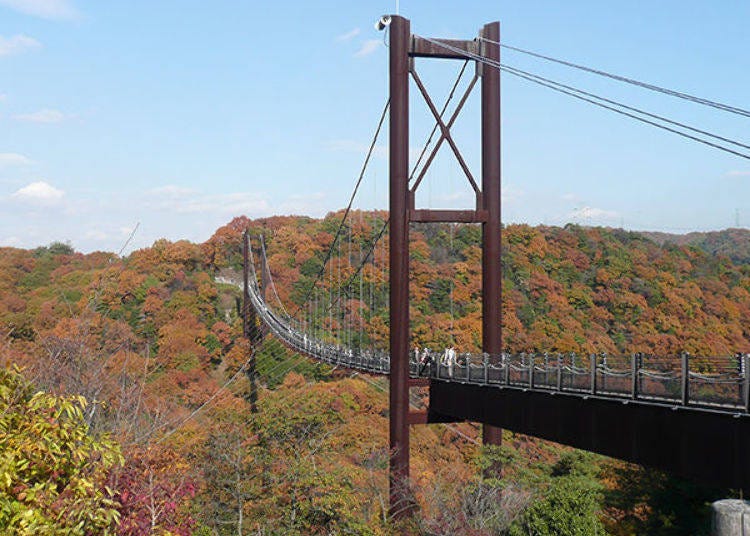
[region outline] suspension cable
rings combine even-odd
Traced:
[[[640,114],[658,118],[687,129],[696,130],[686,125],[662,118],[636,108],[589,93],[501,63],[430,38],[422,38],[427,41],[446,49],[462,54],[482,63],[526,80],[606,109],[703,144],[739,157],[750,160],[750,155],[737,151],[687,133],[644,118],[614,106],[634,111]],[[736,145],[747,147],[739,142],[726,140]],[[705,133],[714,138],[723,139],[716,135]],[[609,101],[614,107],[604,103]]]
[[[264,264],[267,274],[269,278],[271,288],[274,295],[281,308],[282,312],[289,318],[291,318],[283,303],[280,298],[275,285],[271,272],[269,263],[267,262],[268,258],[267,253],[265,247],[265,241],[261,240],[260,242],[262,254],[266,261]]]
[[[389,223],[389,218],[384,221],[382,226],[375,238],[369,250],[362,259],[357,268],[347,280],[345,284],[340,287],[346,296],[350,296],[349,292],[352,285],[363,269],[374,252],[376,246],[384,235]],[[329,308],[331,308],[335,305],[333,304],[329,304]]]
[[[308,290],[305,296],[298,306],[293,316],[296,316],[302,306],[306,303],[313,291],[316,285],[324,275],[326,266],[333,254],[334,249],[341,233],[347,217],[350,211],[359,188],[374,150],[390,104],[389,98],[384,107],[377,127],[361,170],[347,207],[331,244],[318,274]]]
[[[750,117],[750,110],[745,109],[733,106],[659,86],[623,76],[548,56],[481,37],[480,40],[497,45],[503,48],[573,68],[636,86],[693,102],[699,104],[711,107],[739,115]]]

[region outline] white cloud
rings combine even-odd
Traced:
[[[31,160],[23,155],[15,153],[0,153],[0,167],[13,166],[28,165],[33,163]]]
[[[7,94],[3,93],[0,93],[0,102],[4,102],[7,98]]]
[[[181,187],[176,185],[164,185],[166,186],[157,187],[152,189],[148,191],[149,194],[156,195],[165,195],[175,197],[181,197],[197,193],[195,189]]]
[[[360,48],[354,55],[356,57],[362,57],[367,56],[375,52],[380,46],[384,46],[383,42],[379,39],[374,39],[365,41]]]
[[[618,218],[619,214],[616,212],[603,209],[585,206],[585,207],[575,209],[571,213],[567,214],[569,218],[578,219],[585,219],[589,220],[593,219],[608,220]]]
[[[501,202],[504,204],[511,204],[516,202],[526,194],[523,190],[513,186],[507,185],[501,185]]]
[[[41,43],[33,38],[20,34],[7,38],[0,36],[0,57],[13,55],[41,47]]]
[[[271,207],[265,199],[256,194],[241,192],[225,194],[206,194],[196,191],[183,191],[180,194],[160,197],[149,197],[147,202],[153,209],[171,213],[186,214],[190,213],[201,214],[209,214],[232,215],[246,214],[255,216],[269,214]]]
[[[43,109],[36,112],[25,114],[19,114],[15,116],[16,119],[29,122],[47,124],[58,123],[68,118],[69,117],[57,110],[49,109]]]
[[[348,32],[347,32],[336,37],[336,41],[341,42],[349,41],[356,36],[360,34],[360,28],[357,27]]]
[[[58,189],[46,182],[42,181],[36,181],[18,190],[12,194],[12,197],[21,201],[28,202],[36,204],[49,205],[55,204],[61,200],[66,193],[62,190]]]
[[[100,230],[90,230],[85,233],[85,237],[92,240],[98,241],[102,241],[108,238],[107,234]]]
[[[370,146],[363,143],[352,140],[342,139],[330,140],[325,143],[327,150],[335,152],[343,152],[356,153],[365,155],[369,150]],[[388,148],[384,145],[376,145],[372,152],[376,157],[383,158],[387,158],[388,154]]]
[[[729,177],[750,177],[750,171],[732,170],[733,171],[729,171],[726,175]]]
[[[21,241],[18,237],[14,236],[0,238],[0,247],[13,247],[21,245]]]
[[[68,20],[77,18],[79,16],[78,12],[68,0],[0,0],[0,5],[2,5],[22,13],[52,20]]]
[[[274,211],[274,213],[299,215],[303,214],[318,217],[322,217],[327,211],[325,204],[326,195],[322,191],[307,195],[293,195],[281,203]]]
[[[467,187],[468,187],[466,191],[452,191],[444,194],[440,194],[435,196],[436,200],[440,202],[457,202],[461,201],[474,200],[476,196],[467,183]]]

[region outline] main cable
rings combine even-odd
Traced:
[[[316,278],[310,286],[305,296],[297,307],[293,315],[296,316],[300,310],[307,302],[313,292],[316,285],[321,279],[324,274],[325,269],[333,254],[337,242],[352,206],[360,185],[362,181],[375,147],[390,104],[390,99],[388,99],[382,112],[376,131],[374,135],[354,189],[346,209],[324,261]]]
[[[524,54],[544,60],[580,70],[650,90],[686,100],[699,104],[711,107],[735,114],[750,117],[750,110],[729,105],[656,85],[582,65],[548,56],[538,53],[481,37],[479,39],[488,43],[495,44],[503,48]]]
[[[750,155],[740,152],[678,130],[625,111],[623,109],[631,110],[646,116],[657,117],[666,121],[697,132],[704,132],[684,124],[669,120],[648,112],[580,90],[554,81],[501,63],[430,38],[422,38],[427,41],[446,49],[466,56],[499,70],[526,80],[606,109],[703,144],[745,159],[750,160]],[[710,133],[704,133],[715,138],[724,140],[730,143],[744,147],[748,146]],[[604,103],[607,102],[614,105],[614,107]],[[615,106],[623,108],[618,110]]]

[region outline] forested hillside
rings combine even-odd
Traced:
[[[706,232],[695,232],[684,234],[675,234],[652,232],[645,232],[644,235],[660,244],[668,243],[678,245],[688,245],[695,246],[711,255],[722,255],[728,257],[736,263],[741,264],[750,263],[750,230],[735,228],[722,231]]]
[[[241,267],[241,234],[264,235],[275,290],[291,312],[304,304],[336,233],[342,213],[319,220],[304,217],[236,218],[203,244],[161,240],[122,259],[111,253],[80,254],[62,243],[30,250],[0,248],[0,358],[6,368],[0,387],[0,451],[16,454],[0,464],[0,527],[34,535],[44,527],[69,527],[71,534],[110,533],[123,534],[387,534],[387,383],[381,378],[358,375],[306,361],[269,340],[257,351],[261,387],[257,413],[251,413],[248,382],[243,369],[251,349],[241,335],[237,287],[215,283],[217,273],[236,274]],[[518,226],[508,226],[503,232],[504,346],[511,351],[728,354],[748,350],[750,266],[690,245],[659,244],[639,234],[605,229]],[[424,530],[436,534],[554,534],[576,525],[579,534],[666,534],[703,533],[707,500],[728,495],[727,490],[705,490],[612,461],[508,433],[503,448],[481,452],[475,425],[414,427],[412,472]],[[479,227],[435,225],[415,228],[412,233],[412,344],[478,352],[481,336]],[[387,279],[371,260],[358,275],[354,270],[380,232],[386,213],[354,213],[333,258],[346,278],[370,294],[349,294],[341,317],[357,318],[359,344],[383,345],[387,335]],[[62,446],[31,472],[23,460],[40,438]],[[481,468],[502,461],[506,476],[499,481]],[[311,294],[324,296],[332,282],[324,278]],[[55,490],[34,486],[59,477]],[[51,428],[18,426],[38,420]]]

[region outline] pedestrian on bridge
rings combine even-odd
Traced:
[[[422,351],[421,356],[419,360],[419,366],[418,375],[421,376],[426,368],[433,362],[433,358],[431,353],[429,349],[425,347]]]
[[[447,366],[448,370],[449,377],[453,377],[454,368],[456,364],[456,353],[454,347],[450,347],[445,349],[442,360],[442,363]]]

